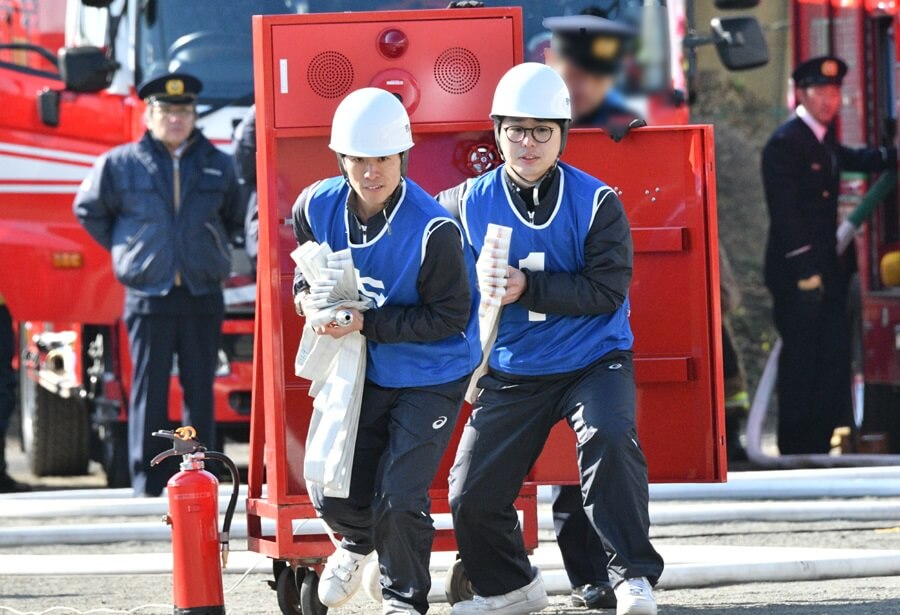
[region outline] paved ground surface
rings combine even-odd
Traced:
[[[820,582],[768,583],[737,585],[697,589],[659,590],[657,596],[661,615],[677,615],[691,613],[735,615],[895,615],[900,612],[900,577],[887,577]],[[126,578],[121,576],[92,578],[74,577],[56,577],[52,579],[37,579],[29,577],[0,577],[0,614],[7,607],[28,613],[38,613],[57,605],[64,605],[85,611],[102,608],[122,611],[147,604],[157,604],[155,608],[141,609],[140,613],[171,613],[170,601],[171,583],[169,576],[150,575]],[[269,575],[251,574],[243,583],[226,595],[227,611],[234,614],[279,613],[275,594],[265,583]],[[352,603],[332,612],[350,615],[381,612],[377,605],[358,597]],[[587,611],[570,607],[565,597],[554,595],[551,607],[544,613],[576,615]],[[438,615],[449,615],[451,609],[445,604],[436,604],[429,612]],[[225,580],[235,582],[232,575]]]
[[[674,615],[692,613],[734,615],[753,614],[793,615],[900,615],[900,576],[787,583],[759,583],[657,591],[660,613]],[[134,611],[141,613],[171,613],[171,579],[170,575],[101,576],[97,577],[49,574],[45,576],[0,576],[0,613],[124,612],[148,604],[157,606]],[[876,549],[900,549],[900,521],[889,522],[849,522],[837,520],[807,524],[793,523],[745,523],[660,526],[653,529],[654,540],[659,544],[687,545],[694,544],[721,545],[822,547]],[[235,587],[226,594],[227,609],[230,614],[279,613],[276,597],[266,582],[272,578],[267,560],[262,562],[243,581],[237,573],[225,577],[225,588]],[[7,547],[0,548],[0,554],[130,553],[168,551],[168,544],[159,542],[128,542],[114,544]],[[47,489],[103,486],[103,476],[96,467],[89,477],[37,479],[27,473],[24,461],[15,443],[9,442],[8,448],[13,474]],[[361,597],[335,612],[351,615],[381,612],[376,605]],[[1,520],[0,526],[91,522],[89,518],[70,517],[63,519],[21,520]],[[566,596],[554,596],[552,605],[545,613],[572,614],[585,612],[568,606]],[[430,612],[439,615],[448,615],[451,609],[445,604],[435,604]],[[113,518],[106,521],[153,521],[157,518]],[[239,445],[225,451],[239,458],[245,452]],[[237,540],[234,549],[243,549],[246,545]],[[74,610],[49,610],[55,607],[67,607]]]

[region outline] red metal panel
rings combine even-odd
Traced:
[[[828,0],[798,0],[794,5],[792,25],[794,37],[793,51],[794,55],[794,66],[803,61],[812,57],[829,53],[831,48],[831,32],[829,20],[829,13],[830,9]]]
[[[622,192],[635,232],[636,266],[633,290],[640,428],[654,480],[721,480],[725,469],[722,409],[720,333],[712,144],[712,130],[707,127],[641,130],[619,145],[598,131],[576,131],[571,137],[566,159],[613,184]],[[337,17],[332,15],[260,17],[254,19],[255,68],[259,133],[260,245],[250,469],[251,547],[276,558],[301,558],[316,550],[290,534],[290,521],[311,514],[302,479],[303,449],[311,408],[306,385],[293,375],[293,360],[303,321],[294,314],[290,290],[294,267],[288,253],[296,246],[289,227],[291,204],[304,186],[337,172],[333,154],[327,148],[328,123],[339,98],[318,101],[314,119],[308,122],[288,109],[310,94],[296,91],[298,55],[288,56],[288,95],[281,95],[281,56],[271,51],[275,45],[288,45],[288,28],[331,23],[327,42],[348,58],[358,41],[348,40],[338,22],[350,21],[351,31],[372,34],[385,26],[385,15],[361,13]],[[410,155],[410,176],[432,193],[448,188],[475,174],[473,160],[483,161],[494,143],[487,114],[491,96],[476,91],[443,100],[454,104],[438,109],[430,107],[428,89],[424,88],[412,117],[415,146]],[[494,44],[512,50],[478,57],[484,74],[498,76],[521,59],[520,14],[518,8],[483,11],[435,11],[391,14],[389,23],[419,41],[417,27],[447,29],[458,19],[478,21],[492,18],[502,22]],[[568,482],[574,475],[574,445],[564,424],[553,437],[535,472],[535,481]],[[416,63],[411,54],[391,64],[410,73],[420,85],[433,77],[434,59]],[[432,490],[436,510],[446,507],[447,476],[456,444],[446,454]],[[276,519],[276,536],[260,536],[260,518]],[[526,530],[533,515],[533,498],[525,497]],[[370,61],[382,71],[385,59],[370,50]],[[464,407],[454,438],[456,442],[469,409]],[[268,494],[262,499],[263,464]],[[440,546],[453,538],[441,535]],[[526,484],[523,497],[535,488]]]
[[[843,144],[853,147],[864,147],[866,143],[866,49],[864,43],[864,13],[861,7],[836,4],[832,18],[833,44],[833,53],[847,63],[848,71],[842,85],[842,104],[840,112],[840,139]]]
[[[652,481],[713,481],[725,479],[723,394],[721,388],[721,335],[718,300],[717,244],[712,136],[712,127],[691,126],[676,128],[644,128],[617,145],[598,130],[576,130],[570,135],[564,159],[615,187],[626,208],[635,238],[635,268],[630,295],[632,307],[631,321],[635,336],[635,366],[638,389],[638,428],[642,446],[647,456]],[[566,425],[556,427],[530,478],[540,483],[576,482],[574,438]]]
[[[271,32],[275,118],[274,125],[280,128],[329,127],[335,107],[348,92],[367,86],[383,87],[400,95],[415,124],[480,121],[487,117],[495,85],[508,66],[513,66],[517,48],[509,45],[519,31],[511,12],[502,8],[463,12],[450,21],[439,11],[392,12],[316,15],[300,23],[289,19],[273,23]],[[407,50],[397,59],[387,57],[377,48],[380,37],[388,30],[402,32],[408,42]],[[335,24],[340,24],[341,34],[335,37]]]
[[[887,292],[867,295],[863,310],[864,334],[863,340],[865,352],[865,374],[867,382],[897,385],[900,381],[900,298],[897,293]]]
[[[259,140],[260,243],[250,470],[250,500],[258,514],[250,515],[251,547],[274,557],[299,558],[328,554],[331,545],[291,536],[290,521],[313,516],[302,478],[303,452],[311,410],[307,384],[293,375],[293,362],[303,322],[294,312],[291,293],[294,266],[289,254],[296,245],[289,226],[290,209],[301,189],[315,180],[337,174],[334,155],[327,147],[332,113],[343,96],[325,98],[327,79],[340,79],[339,72],[311,83],[309,76],[315,53],[302,51],[296,40],[319,41],[301,48],[340,53],[349,60],[354,75],[349,90],[369,85],[373,77],[387,69],[406,71],[418,85],[418,101],[411,113],[415,144],[411,158],[410,175],[428,190],[438,191],[471,176],[465,157],[479,144],[492,141],[488,113],[492,91],[500,76],[521,59],[521,9],[495,9],[261,17],[254,19],[255,70]],[[470,50],[478,60],[478,80],[472,88],[454,95],[440,89],[436,74],[440,53],[453,46]],[[410,51],[397,60],[387,60],[373,48],[376,35],[388,27],[403,30],[410,42]],[[460,63],[443,68],[460,75],[442,76],[445,85],[472,77]],[[435,486],[446,493],[446,478],[453,453],[449,451]],[[275,536],[261,536],[261,518],[276,519]],[[282,94],[281,59],[287,59],[286,94]],[[261,498],[264,466],[267,497]],[[343,62],[332,54],[331,61]]]

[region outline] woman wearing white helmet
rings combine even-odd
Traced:
[[[494,170],[440,195],[439,200],[449,208],[457,208],[465,233],[476,254],[481,252],[488,223],[512,227],[507,283],[496,341],[489,358],[489,372],[477,383],[481,391],[463,435],[450,478],[450,499],[459,551],[477,596],[453,606],[454,615],[481,613],[515,615],[539,611],[549,603],[540,576],[526,556],[514,503],[526,474],[539,455],[554,424],[565,419],[576,434],[583,503],[587,514],[610,556],[609,575],[615,585],[619,615],[656,614],[651,587],[663,570],[663,561],[649,541],[647,465],[637,441],[628,293],[632,270],[632,245],[628,222],[616,192],[597,179],[560,161],[571,116],[568,91],[559,74],[543,64],[526,63],[509,70],[496,87],[492,110],[497,144],[505,163]]]
[[[361,281],[361,293],[373,299],[376,307],[364,313],[354,311],[351,326],[328,325],[318,332],[337,338],[359,330],[367,339],[367,366],[349,498],[339,499],[311,493],[319,514],[344,540],[328,561],[318,586],[319,599],[330,608],[345,603],[360,586],[362,563],[377,548],[382,577],[384,613],[426,613],[430,585],[429,560],[434,527],[429,512],[428,491],[454,428],[470,375],[481,359],[477,316],[478,296],[472,251],[465,250],[461,230],[433,198],[404,176],[409,148],[413,146],[409,119],[403,106],[391,93],[375,88],[363,88],[348,95],[335,111],[330,148],[336,153],[341,175],[317,182],[303,191],[293,207],[293,227],[298,244],[308,241],[325,242],[335,251],[349,247]],[[293,289],[299,306],[307,286],[298,271]]]

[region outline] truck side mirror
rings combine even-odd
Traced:
[[[759,5],[759,0],[715,0],[714,4],[717,9],[724,10],[739,10],[755,8]]]
[[[711,19],[712,34],[720,60],[728,70],[745,70],[765,65],[769,60],[769,53],[767,44],[759,22],[754,17],[723,17]]]
[[[63,48],[59,53],[59,65],[60,75],[67,89],[74,92],[95,93],[107,88],[111,83],[116,64],[108,58],[102,49],[95,47],[76,47],[72,48]]]

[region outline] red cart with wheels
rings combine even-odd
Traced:
[[[521,12],[518,8],[466,9],[255,17],[254,35],[259,167],[260,236],[248,501],[249,549],[273,558],[280,606],[285,613],[324,613],[315,591],[322,564],[335,548],[319,526],[302,477],[304,448],[312,407],[307,383],[294,375],[294,359],[303,324],[291,301],[294,265],[289,255],[296,245],[290,226],[291,205],[304,186],[337,173],[334,155],[327,147],[333,111],[346,94],[361,87],[378,86],[397,94],[409,112],[416,144],[410,158],[409,176],[433,194],[500,164],[488,115],[494,89],[502,74],[523,59]],[[639,429],[654,481],[723,481],[725,470],[720,357],[714,173],[711,127],[642,129],[618,145],[597,130],[573,131],[564,159],[603,179],[619,191],[633,223],[636,261],[632,296],[639,406]],[[526,547],[537,547],[537,484],[577,483],[573,440],[564,427],[556,430],[522,490],[516,506],[522,513]],[[467,408],[431,489],[432,512],[436,519],[435,552],[456,550],[449,518],[447,478]]]

